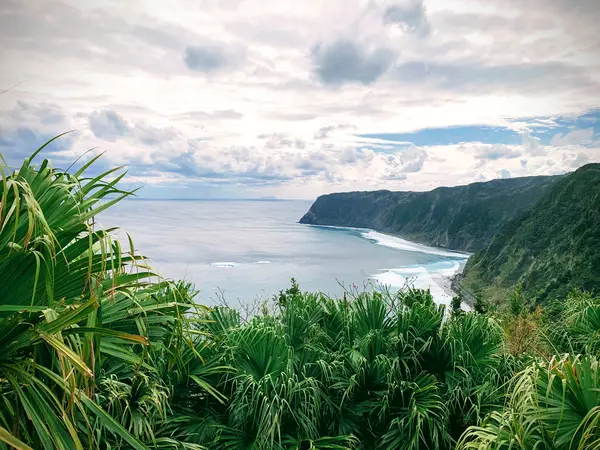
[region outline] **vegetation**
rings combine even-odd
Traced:
[[[523,296],[532,304],[545,304],[557,299],[563,299],[574,289],[600,292],[600,170],[600,164],[589,164],[559,180],[543,198],[521,218],[513,220],[502,228],[487,247],[473,255],[467,263],[462,284],[472,291],[481,292],[491,300],[502,301],[515,285],[520,284]]]
[[[521,216],[548,193],[563,176],[515,178],[473,183],[465,186],[451,187],[441,187],[428,192],[396,192],[384,191],[336,193],[319,197],[300,221],[308,224],[359,227],[399,235],[408,239],[436,246],[471,252],[485,248],[504,224]]]
[[[72,175],[53,168],[48,160],[34,168],[30,158],[12,174],[3,165],[0,195],[0,370],[0,449],[295,449],[512,449],[600,449],[600,298],[584,292],[573,292],[567,301],[546,310],[530,308],[525,287],[515,290],[508,308],[489,313],[487,303],[480,298],[477,312],[461,312],[457,299],[451,314],[435,303],[428,291],[409,289],[396,293],[382,292],[349,293],[340,300],[303,292],[295,282],[248,320],[242,320],[238,311],[226,307],[204,308],[195,304],[192,286],[163,279],[135,251],[131,239],[124,250],[112,231],[98,229],[93,217],[130,194],[117,187],[123,175],[114,170],[95,176],[84,175],[94,168],[94,159]]]
[[[149,445],[166,448],[175,445],[163,422],[171,411],[168,401],[178,384],[196,383],[197,389],[204,392],[202,378],[192,373],[184,356],[197,355],[195,344],[196,331],[189,327],[197,320],[198,310],[192,300],[189,286],[160,280],[146,264],[143,257],[135,254],[132,243],[126,252],[112,236],[112,230],[99,230],[94,225],[94,216],[129,194],[117,187],[124,174],[115,176],[116,169],[90,178],[84,176],[94,159],[73,175],[53,169],[48,160],[35,169],[28,158],[12,175],[4,164],[0,189],[0,344],[0,448],[37,449],[145,448]]]

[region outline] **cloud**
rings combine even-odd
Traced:
[[[67,126],[69,121],[66,113],[58,104],[43,102],[39,104],[34,104],[21,101],[17,101],[14,107],[6,113],[9,117],[9,120],[23,124],[27,123],[36,122],[43,126],[58,127],[63,126]]]
[[[426,15],[426,11],[422,0],[409,0],[387,7],[384,13],[384,22],[391,23],[398,25],[404,32],[414,34],[420,37],[424,37],[430,34],[430,27]]]
[[[405,173],[409,173],[418,172],[422,170],[424,163],[427,158],[427,153],[424,149],[412,146],[408,150],[401,152],[399,158],[402,164],[402,171]]]
[[[559,147],[562,146],[576,145],[587,144],[591,143],[594,137],[594,131],[591,127],[587,129],[580,129],[564,134],[557,133],[553,136],[551,141],[551,145]]]
[[[353,148],[346,148],[340,152],[338,159],[343,164],[355,164],[358,160],[362,158],[362,154],[357,149]]]
[[[302,155],[297,155],[293,157],[293,162],[294,168],[301,170],[304,176],[313,176],[318,175],[321,173],[326,173],[328,170],[333,168],[334,162],[330,156],[324,152],[320,151],[313,151]]]
[[[119,139],[121,145],[124,138],[130,138],[134,143],[157,148],[171,142],[183,139],[183,135],[175,127],[158,127],[141,122],[134,123],[128,121],[120,114],[112,110],[93,111],[88,117],[89,128],[92,132],[94,136],[107,142],[115,142]]]
[[[486,0],[443,0],[329,0],[323,8],[274,6],[239,1],[203,2],[201,9],[184,0],[146,3],[143,8],[133,2],[18,1],[6,0],[0,4],[0,28],[2,32],[0,90],[24,81],[0,101],[0,152],[15,165],[45,139],[72,128],[80,131],[46,151],[59,164],[68,164],[91,147],[106,149],[105,164],[129,164],[131,175],[149,184],[211,186],[244,196],[247,189],[269,195],[310,198],[334,190],[379,189],[425,189],[474,181],[479,174],[491,180],[504,168],[514,176],[563,173],[584,160],[600,161],[600,94],[598,73],[600,46],[597,24],[600,14],[596,1],[497,0],[493,9]],[[338,124],[352,124],[352,131]]]
[[[299,149],[305,148],[306,144],[302,139],[294,138],[290,137],[285,133],[272,133],[270,134],[265,134],[257,135],[258,139],[265,140],[264,146],[268,149],[276,149],[284,147],[295,147]]]
[[[183,113],[174,114],[172,118],[179,120],[208,121],[229,120],[237,120],[243,118],[243,114],[235,110],[231,109],[224,110],[204,111],[191,111]]]
[[[499,177],[503,179],[511,178],[512,175],[510,171],[506,169],[501,169],[498,173]]]
[[[570,167],[575,168],[573,169],[578,168],[590,162],[590,158],[587,154],[583,153],[578,153],[570,162]]]
[[[242,51],[235,49],[229,49],[220,44],[214,43],[206,43],[208,44],[190,46],[186,47],[184,54],[184,62],[188,69],[195,72],[212,73],[227,68],[231,68],[242,62],[244,57]]]
[[[545,147],[541,145],[539,138],[530,135],[529,130],[525,130],[522,135],[522,144],[524,149],[524,153],[530,156],[543,156],[547,154],[547,151]]]
[[[215,159],[196,149],[191,148],[187,151],[170,157],[166,160],[153,164],[161,170],[170,172],[180,176],[200,180],[216,186],[241,184],[249,186],[266,186],[280,184],[291,179],[291,175],[284,172],[278,162],[260,155],[253,157],[258,150],[250,147],[231,147],[226,149],[221,149],[226,158],[221,159]]]
[[[350,125],[344,124],[339,125],[333,125],[322,127],[314,134],[314,139],[326,139],[330,137],[333,132],[338,131],[354,128]]]
[[[586,71],[578,67],[564,63],[552,62],[513,64],[483,64],[479,61],[469,60],[450,62],[426,61],[409,61],[398,65],[394,68],[393,75],[399,82],[410,84],[421,84],[426,83],[447,91],[474,92],[481,92],[492,89],[504,92],[520,92],[537,95],[545,93],[549,89],[555,89],[559,86],[567,88],[598,87],[599,83],[591,78]]]
[[[95,111],[89,115],[89,126],[96,137],[108,141],[114,142],[117,138],[125,136],[130,132],[130,128],[126,121],[119,114],[114,111],[106,110],[101,111]]]
[[[38,104],[19,101],[11,108],[0,112],[0,152],[12,168],[21,164],[23,159],[29,156],[36,150],[51,139],[59,135],[75,128],[74,123],[58,105],[45,102]],[[61,151],[70,148],[77,138],[77,133],[69,133],[46,147],[40,158],[52,156],[57,160],[56,154]],[[53,162],[60,165],[62,161]]]
[[[351,128],[345,124],[319,127],[314,135],[298,133],[280,131],[242,137],[232,132],[226,139],[244,143],[225,144],[221,137],[203,129],[198,135],[166,123],[156,126],[136,118],[137,109],[131,108],[129,114],[105,109],[86,114],[76,113],[85,121],[81,136],[59,147],[49,148],[50,154],[64,166],[69,165],[88,148],[98,145],[97,139],[102,139],[101,150],[108,150],[106,164],[127,164],[134,180],[142,179],[148,183],[199,183],[219,189],[263,189],[284,190],[291,186],[301,186],[305,189],[357,189],[359,185],[363,189],[430,189],[440,184],[440,174],[444,174],[446,185],[469,183],[483,172],[486,179],[502,176],[521,176],[530,174],[563,173],[593,160],[600,160],[600,149],[589,148],[582,154],[551,145],[543,146],[546,156],[533,156],[527,153],[526,144],[530,141],[537,145],[540,141],[524,132],[523,145],[487,144],[476,142],[457,144],[415,146],[399,140],[403,135],[391,135],[387,139],[335,132]],[[44,137],[35,131],[36,127],[64,126],[69,123],[68,115],[56,105],[36,106],[24,103],[0,115],[0,148],[3,152],[17,145],[31,148]],[[36,125],[28,129],[19,128],[16,121]],[[17,160],[18,152],[9,150],[9,157]],[[12,128],[2,127],[8,119],[12,120]],[[164,117],[180,119],[178,115],[168,114]],[[491,133],[500,140],[504,133]],[[553,126],[559,127],[557,117]],[[469,127],[466,132],[475,135]]]
[[[323,84],[335,86],[350,83],[360,83],[365,85],[371,84],[381,77],[391,66],[395,58],[394,52],[385,47],[371,47],[346,39],[342,39],[327,43],[320,43],[313,47],[311,55],[317,77]]]
[[[334,126],[328,126],[320,128],[314,135],[314,139],[323,139],[327,138],[332,131],[336,129],[336,127]]]
[[[37,64],[48,67],[57,64],[55,69],[46,71],[47,75],[53,72],[64,82],[69,78],[66,73],[78,71],[81,75],[99,70],[105,74],[125,75],[135,69],[156,74],[172,73],[177,66],[181,64],[179,55],[187,42],[202,39],[194,31],[165,21],[160,17],[153,16],[125,3],[109,7],[99,4],[83,6],[76,3],[69,5],[62,1],[34,1],[28,2],[4,0],[0,7],[0,27],[3,33],[3,59],[10,58],[13,68],[12,72],[25,72],[27,76],[18,80],[30,79]],[[23,52],[36,54],[38,63],[34,63],[22,54]]]
[[[510,146],[498,144],[492,145],[479,145],[474,148],[475,152],[475,158],[480,160],[487,161],[493,161],[503,159],[508,159],[517,158],[522,156],[522,152],[515,148]]]
[[[172,127],[167,127],[163,128],[151,126],[146,124],[137,124],[134,129],[136,137],[141,143],[147,146],[157,146],[170,141],[174,141],[181,138],[181,135],[179,131]]]
[[[39,148],[50,140],[56,136],[52,134],[43,133],[38,130],[24,127],[20,127],[9,131],[0,126],[0,153],[5,159],[9,167],[16,169],[21,164],[23,159],[30,156]],[[55,166],[64,166],[64,161],[55,154],[61,151],[70,148],[74,141],[74,136],[67,135],[54,141],[45,148],[43,154],[38,157],[38,162],[47,157],[51,157]]]
[[[403,172],[390,169],[386,169],[386,171],[383,176],[383,180],[388,181],[403,181],[408,179],[407,175]]]

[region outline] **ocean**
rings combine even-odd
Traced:
[[[137,252],[150,257],[152,263],[162,276],[191,281],[199,291],[197,302],[209,305],[218,304],[223,297],[230,304],[250,304],[257,300],[269,298],[290,285],[290,278],[295,278],[303,290],[318,291],[331,295],[341,295],[345,289],[378,287],[384,285],[396,290],[408,283],[419,288],[429,288],[437,302],[447,304],[451,298],[445,277],[451,276],[463,267],[468,255],[414,243],[400,238],[364,229],[313,226],[296,223],[310,207],[311,201],[251,200],[131,200],[122,201],[101,214],[98,223],[105,228],[117,226],[132,237]]]

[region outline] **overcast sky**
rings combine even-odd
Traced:
[[[0,96],[0,152],[13,167],[48,138],[67,130],[77,130],[48,148],[45,155],[64,168],[90,149],[79,162],[102,150],[106,153],[96,171],[122,164],[129,166],[128,184],[144,184],[141,197],[250,197],[271,196],[312,199],[319,194],[344,190],[423,190],[502,177],[563,173],[600,158],[600,7],[597,0],[324,0],[320,1],[230,0],[88,0],[49,2],[38,0],[0,0],[0,91],[18,85]]]

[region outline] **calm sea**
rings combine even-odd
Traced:
[[[312,204],[307,201],[240,201],[126,200],[101,214],[99,221],[104,228],[118,226],[132,236],[137,251],[149,257],[160,273],[167,277],[192,281],[200,292],[199,301],[206,304],[215,304],[219,295],[224,295],[227,301],[247,303],[270,297],[290,285],[290,279],[294,276],[302,289],[338,295],[343,292],[342,284],[346,286],[383,283],[394,288],[404,285],[407,280],[416,287],[429,288],[438,302],[448,303],[450,296],[443,288],[443,277],[453,275],[466,262],[466,255],[416,244],[402,239],[362,229],[319,227],[296,223]]]

